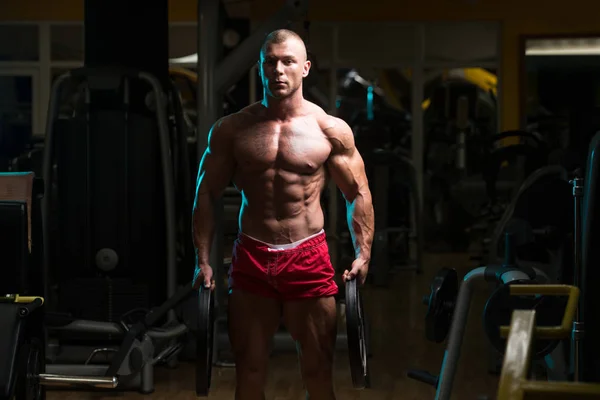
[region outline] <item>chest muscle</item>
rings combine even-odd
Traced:
[[[300,174],[311,174],[318,170],[326,161],[330,152],[330,144],[317,126],[293,124],[264,124],[240,133],[235,146],[236,159],[241,173],[252,171],[256,172],[271,169],[280,169]]]

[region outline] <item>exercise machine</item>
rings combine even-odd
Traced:
[[[537,193],[544,191],[555,198],[561,196],[561,205],[568,206],[566,210],[558,213],[561,217],[565,212],[572,216],[571,203],[566,204],[562,202],[564,195],[570,196],[570,186],[568,182],[568,173],[561,165],[549,165],[536,170],[526,178],[494,227],[489,240],[489,249],[485,263],[495,263],[499,261],[499,256],[504,233],[508,230],[527,236],[528,233],[523,225],[515,226],[515,220],[522,220],[530,225],[535,225],[540,231],[530,233],[539,235],[546,233],[544,227],[539,224],[537,220],[545,220],[547,228],[554,221],[554,229],[561,228],[571,228],[571,226],[562,226],[565,221],[555,222],[557,215],[548,215],[554,207],[542,203],[543,199]],[[562,261],[562,257],[557,256],[551,264],[555,270]],[[535,192],[536,197],[529,196],[529,192]],[[551,185],[553,190],[548,191],[547,183]],[[535,224],[531,215],[535,213]],[[572,217],[567,220],[572,221]],[[554,273],[553,277],[558,276]]]
[[[537,185],[540,180],[553,179],[554,173],[554,168],[547,169],[547,145],[537,136],[528,132],[516,131],[507,131],[492,136],[481,145],[486,148],[485,159],[482,165],[482,177],[488,202],[482,208],[472,231],[481,233],[481,243],[480,254],[472,259],[479,261],[483,265],[497,262],[499,257],[495,246],[502,243],[504,231],[499,231],[500,227],[504,227],[507,222],[506,218],[514,212],[511,208],[516,201],[520,201],[523,192],[529,190],[532,185]],[[501,145],[506,140],[517,143],[507,145]]]
[[[532,294],[553,295],[551,294],[569,295],[569,306],[566,311],[561,325],[554,327],[538,327],[536,319],[538,313],[534,310],[514,310],[511,320],[510,327],[501,327],[503,335],[508,336],[502,370],[496,400],[522,400],[534,396],[541,397],[548,396],[554,399],[574,400],[579,399],[593,399],[600,398],[600,385],[570,381],[554,382],[530,380],[528,376],[531,365],[531,356],[537,340],[560,339],[567,339],[571,332],[570,324],[574,319],[577,306],[579,291],[577,287],[557,285],[553,286],[535,285],[528,288],[516,286],[511,288],[511,294],[522,294],[526,288]]]
[[[516,262],[514,251],[513,233],[505,232],[505,259],[503,265],[477,268],[469,272],[458,290],[458,280],[454,270],[443,269],[432,283],[430,295],[427,300],[428,309],[426,319],[428,337],[439,343],[449,336],[439,378],[424,371],[410,371],[408,376],[432,385],[436,390],[436,400],[449,399],[462,344],[474,281],[482,279],[500,284],[488,299],[483,317],[486,335],[496,350],[508,357],[506,342],[506,330],[499,327],[508,325],[508,319],[514,310],[536,310],[535,319],[541,325],[562,325],[563,334],[572,320],[570,346],[566,346],[571,360],[565,363],[560,347],[563,335],[548,336],[544,339],[540,338],[531,349],[535,359],[546,365],[547,379],[551,380],[596,383],[600,381],[596,367],[598,350],[596,339],[598,324],[587,315],[595,315],[599,303],[595,291],[587,290],[591,282],[595,282],[595,266],[600,256],[594,240],[598,232],[598,221],[595,211],[598,202],[596,198],[598,174],[600,163],[596,155],[600,149],[600,132],[592,140],[589,147],[587,167],[585,178],[586,184],[578,177],[572,181],[574,205],[573,248],[573,277],[563,275],[562,279],[574,281],[576,290],[580,290],[579,301],[571,299],[566,305],[555,297],[544,296],[552,293],[543,290],[550,279],[544,272]],[[556,318],[562,314],[557,311],[563,308],[567,308],[569,317],[557,323]],[[562,368],[553,365],[563,362]],[[512,380],[522,377],[521,372]],[[552,357],[552,362],[548,362],[547,356]],[[596,389],[588,387],[594,394]]]
[[[513,239],[512,234],[506,234],[506,256],[503,264],[478,267],[466,274],[459,288],[457,273],[454,270],[443,268],[432,282],[430,294],[427,299],[426,333],[429,340],[439,343],[449,336],[439,377],[424,371],[412,370],[407,373],[409,377],[432,385],[436,390],[436,400],[450,399],[453,382],[463,340],[473,292],[477,282],[485,281],[499,284],[498,288],[490,298],[486,306],[486,311],[490,317],[484,319],[484,329],[493,345],[501,352],[503,344],[497,333],[505,318],[502,311],[513,307],[530,309],[536,307],[544,312],[544,317],[552,322],[556,316],[555,307],[557,303],[545,302],[540,304],[536,299],[520,298],[518,304],[510,304],[507,291],[512,285],[539,283],[547,283],[548,279],[543,272],[534,268],[520,267],[515,262]],[[543,346],[540,350],[541,358],[556,348],[555,342]]]
[[[42,179],[48,187],[42,205],[45,290],[41,293],[47,304],[45,322],[49,335],[46,357],[52,362],[46,366],[49,372],[64,375],[79,374],[105,376],[129,329],[153,308],[175,295],[178,284],[177,268],[178,263],[176,193],[173,157],[180,157],[185,164],[185,156],[178,150],[177,121],[172,100],[155,77],[140,71],[116,68],[80,68],[61,75],[54,83],[49,108]],[[181,348],[180,340],[188,329],[170,314],[157,329],[149,329],[139,334],[136,345],[146,361],[136,379],[130,379],[127,383],[145,393],[153,392],[153,369],[156,362],[172,360]],[[67,121],[57,119],[61,91],[69,81],[81,90],[75,117]],[[52,234],[51,216],[59,220],[57,234]],[[122,365],[128,365],[130,353],[126,353]],[[186,184],[184,177],[179,186],[183,188]],[[51,252],[58,248],[57,256]]]
[[[0,399],[16,399],[41,400],[45,395],[45,387],[50,386],[113,389],[122,390],[132,385],[140,386],[142,390],[151,391],[153,366],[158,362],[170,356],[181,348],[181,342],[159,347],[156,342],[166,341],[190,331],[197,337],[197,394],[205,396],[208,392],[213,356],[208,352],[212,345],[212,295],[210,291],[194,291],[191,282],[181,287],[161,305],[151,310],[132,323],[113,324],[94,321],[75,321],[67,328],[80,332],[90,326],[105,332],[110,332],[122,342],[112,350],[113,355],[107,365],[86,362],[82,365],[57,365],[48,353],[51,348],[47,343],[49,326],[56,317],[46,312],[47,304],[44,297],[36,295],[42,292],[45,285],[41,271],[43,264],[40,256],[43,252],[40,201],[44,194],[43,181],[32,173],[0,174],[0,237],[12,240],[1,243],[4,262],[0,290],[0,322],[3,328],[0,333]],[[187,322],[171,327],[161,326],[168,313],[185,302],[196,305],[181,318]],[[100,351],[89,354],[89,362]]]

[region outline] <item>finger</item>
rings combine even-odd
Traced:
[[[213,281],[212,279],[211,284],[210,290],[213,291],[214,291],[215,287],[216,287],[214,279]]]
[[[204,278],[204,287],[206,288],[210,288],[211,286],[211,277],[208,273]]]
[[[356,277],[357,273],[357,270],[355,269],[353,269],[349,271],[347,275],[347,280],[352,280]]]
[[[345,283],[348,279],[348,275],[349,271],[348,270],[344,270],[342,277],[342,278]]]
[[[201,275],[197,275],[194,277],[193,284],[193,288],[196,290],[198,290],[200,287],[203,280],[202,276]]]

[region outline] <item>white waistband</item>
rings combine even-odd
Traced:
[[[287,250],[292,249],[297,247],[301,244],[325,232],[323,228],[322,230],[310,236],[288,244],[272,244],[259,240],[248,235],[243,233],[242,234],[256,241],[266,245],[270,248],[268,249],[274,251]]]

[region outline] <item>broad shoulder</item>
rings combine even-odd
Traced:
[[[342,119],[328,114],[319,107],[315,105],[319,109],[314,111],[314,114],[321,130],[332,146],[334,151],[342,151],[354,148],[354,136],[351,127]]]
[[[238,111],[219,118],[213,125],[213,134],[218,132],[219,136],[229,136],[234,134],[244,127],[248,127],[252,122],[256,121],[259,116],[257,108],[255,105],[250,105]]]

